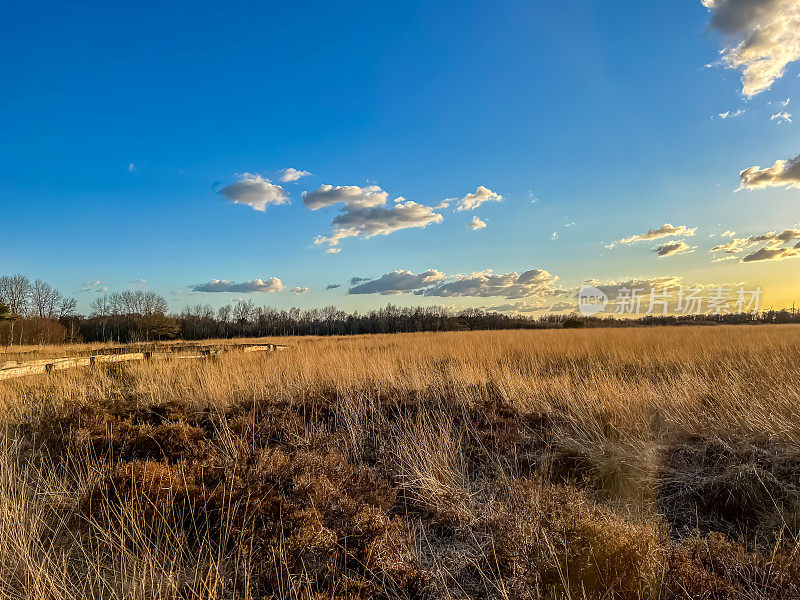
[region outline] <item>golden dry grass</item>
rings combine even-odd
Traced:
[[[214,360],[135,363],[0,382],[0,598],[312,598],[377,597],[408,598],[800,598],[800,358],[800,327],[738,327],[515,331],[289,339],[286,353],[225,354]],[[45,348],[36,355],[63,352],[64,348]]]

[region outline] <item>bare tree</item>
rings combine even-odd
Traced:
[[[55,289],[47,283],[38,279],[30,286],[30,299],[35,315],[41,318],[51,318],[55,316],[56,310],[62,299],[61,294]]]
[[[218,319],[224,323],[228,323],[230,320],[232,310],[232,306],[229,304],[222,306],[217,310]]]
[[[29,301],[29,295],[31,286],[30,281],[27,277],[21,274],[17,274],[12,276],[4,276],[0,277],[0,299],[9,306],[11,313],[14,315],[24,316],[27,312]]]
[[[96,298],[90,303],[90,315],[93,317],[104,317],[110,315],[110,304],[108,295],[105,294]]]
[[[250,321],[255,309],[255,305],[253,301],[248,299],[249,300],[237,302],[233,310],[233,317],[234,321],[243,324]]]
[[[62,297],[60,302],[58,306],[58,314],[59,318],[63,318],[74,315],[77,307],[77,302],[74,298],[68,297]]]

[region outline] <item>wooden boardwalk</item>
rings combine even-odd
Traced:
[[[287,346],[272,344],[228,344],[216,346],[187,345],[132,352],[124,352],[124,347],[108,349],[101,353],[82,356],[42,359],[27,361],[7,361],[0,364],[0,380],[47,373],[78,367],[132,361],[166,359],[198,359],[214,357],[220,354],[238,351],[245,352],[269,352],[285,350]]]

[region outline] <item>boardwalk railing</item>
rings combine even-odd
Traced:
[[[76,367],[132,361],[160,359],[183,359],[206,358],[233,351],[254,352],[268,352],[284,350],[287,346],[272,344],[245,345],[235,344],[216,346],[199,346],[179,347],[165,351],[147,350],[136,352],[119,352],[120,348],[114,348],[109,352],[84,356],[40,359],[29,361],[8,361],[0,364],[0,380],[52,372]],[[191,349],[195,352],[185,352]]]

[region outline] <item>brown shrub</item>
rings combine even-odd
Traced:
[[[800,597],[800,559],[796,550],[775,548],[772,552],[749,551],[741,544],[732,541],[717,532],[704,537],[694,536],[683,540],[682,545],[673,547],[668,554],[664,581],[666,598],[706,598],[715,600],[749,598],[777,600],[788,600]]]
[[[574,488],[520,481],[511,485],[504,500],[499,503],[490,524],[494,537],[493,549],[497,572],[509,597],[524,598],[533,590],[540,590],[545,597],[568,598],[605,598],[636,599],[657,597],[660,576],[659,549],[662,537],[652,526],[635,524],[625,520],[590,500],[585,494]]]
[[[737,437],[727,439],[717,438],[706,439],[694,437],[676,440],[665,452],[659,486],[659,500],[661,508],[667,519],[678,532],[690,532],[696,529],[705,533],[717,531],[724,533],[733,539],[740,537],[754,544],[770,547],[778,537],[794,541],[800,537],[800,453],[791,446],[768,440]]]

